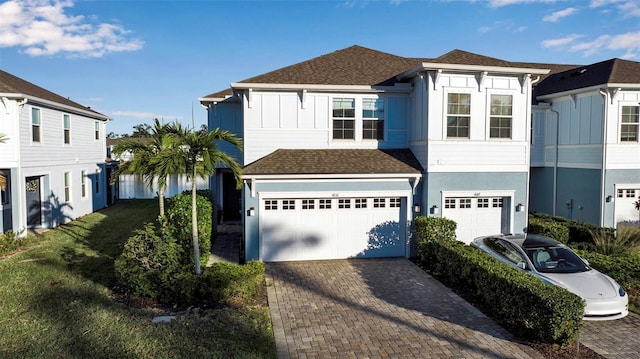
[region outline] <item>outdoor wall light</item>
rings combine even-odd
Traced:
[[[254,216],[255,214],[255,209],[254,207],[250,207],[247,214],[249,216]]]
[[[605,200],[606,200],[607,204],[608,203],[612,202],[613,198],[613,197],[614,196],[608,195]]]
[[[431,213],[434,214],[438,214],[439,212],[439,207],[437,205],[433,205],[431,208]]]
[[[520,204],[517,204],[515,209],[517,213],[518,212],[523,212],[524,210],[524,205],[522,203],[518,203]]]
[[[417,205],[414,205],[414,212],[419,213],[421,210],[421,206],[419,204],[415,204]]]

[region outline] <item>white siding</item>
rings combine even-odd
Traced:
[[[451,141],[430,141],[428,149],[429,159],[427,170],[429,172],[528,172],[529,166],[526,149],[528,144],[524,142],[485,142]]]

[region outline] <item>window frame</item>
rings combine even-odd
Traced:
[[[86,198],[87,197],[86,184],[87,174],[86,170],[82,170],[81,173],[81,196],[82,198]]]
[[[640,105],[622,104],[620,108],[619,136],[619,143],[638,143],[640,140]],[[629,139],[629,137],[625,137],[628,139],[623,139],[623,126],[635,127],[635,139]],[[635,113],[625,113],[625,108],[635,108]],[[631,119],[635,118],[635,122],[624,122],[626,115]]]
[[[71,144],[71,128],[70,115],[68,114],[63,114],[63,142],[66,146]]]
[[[362,107],[361,111],[362,121],[362,128],[361,132],[363,141],[383,141],[385,136],[384,132],[386,115],[385,110],[386,104],[384,98],[364,97],[366,98],[362,98]],[[373,110],[365,109],[365,102],[373,102]],[[369,111],[374,116],[365,116],[365,111]],[[365,133],[375,134],[375,136],[365,136]],[[381,109],[378,108],[378,104],[381,104]],[[366,126],[371,124],[375,126]],[[376,127],[374,128],[368,128],[370,127]]]
[[[64,202],[67,203],[71,201],[71,173],[71,171],[64,172],[63,178],[64,188]]]
[[[31,143],[42,143],[42,113],[40,108],[35,107],[31,107]],[[33,120],[37,119],[37,123]],[[37,133],[37,140],[35,137]]]
[[[331,132],[331,141],[356,141],[356,97],[333,97],[331,100],[331,117],[332,121]],[[345,103],[349,101],[353,102],[353,108],[336,108],[336,102]],[[351,123],[352,127],[348,129],[344,124]],[[351,130],[351,137],[347,137],[346,133]],[[348,111],[353,111],[352,116],[348,116]],[[336,138],[336,133],[340,134],[342,135]],[[339,128],[335,125],[342,123]],[[342,111],[342,115],[337,112],[335,111]]]
[[[100,122],[98,121],[94,121],[94,139],[97,140],[95,141],[100,140]]]
[[[488,111],[489,117],[488,138],[492,140],[509,140],[513,139],[513,111],[514,97],[512,94],[504,93],[493,93],[489,95]],[[502,120],[508,120],[508,136],[503,136],[499,135],[494,137],[492,133],[494,128],[498,130],[499,134],[501,130],[507,128],[499,125],[494,127],[493,123],[493,119]],[[510,100],[510,104],[507,106],[500,106],[498,113],[494,114],[494,97],[508,97]],[[502,109],[507,108],[511,111],[507,114],[502,113]]]
[[[451,140],[466,140],[470,139],[471,129],[472,98],[471,93],[462,91],[451,91],[446,93],[445,100],[445,123],[444,130],[445,138]],[[456,128],[456,134],[460,132],[459,128],[463,128],[466,126],[461,126],[458,122],[462,119],[467,119],[467,125],[466,125],[467,132],[466,136],[462,136],[456,135],[456,136],[450,135],[450,128]],[[468,106],[468,113],[458,111],[456,112],[450,111],[454,105],[458,109],[461,107]],[[461,103],[459,97],[464,96],[468,97],[468,104]],[[450,98],[454,95],[458,96],[457,102],[453,103]],[[451,120],[456,120],[456,126],[450,126],[449,124]]]

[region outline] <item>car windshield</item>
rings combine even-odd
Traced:
[[[572,273],[588,271],[590,269],[582,259],[567,247],[556,246],[554,247],[528,248],[526,249],[527,255],[537,271],[547,273]]]

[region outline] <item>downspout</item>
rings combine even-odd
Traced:
[[[529,216],[528,216],[530,201],[530,187],[531,165],[531,145],[533,138],[528,138],[527,143],[527,152],[526,157],[528,161],[526,181],[525,196],[526,209],[524,227],[528,229],[528,222]],[[527,131],[527,136],[532,136],[533,131],[529,131],[533,125],[532,111],[533,95],[533,85],[539,81],[541,77],[539,75],[535,80],[531,80],[530,75],[526,76],[530,81],[528,88],[528,93],[526,101],[529,105],[527,108],[526,117],[529,124]],[[515,225],[515,218],[512,217],[511,222],[510,228],[512,233],[514,232],[513,228]],[[513,199],[515,202],[515,194]],[[511,207],[514,208],[512,203]]]
[[[600,199],[601,205],[600,226],[604,228],[605,214],[605,194],[606,166],[607,144],[607,136],[608,108],[609,94],[601,89],[599,92],[604,98],[604,102],[603,127],[602,150],[602,157],[601,180],[601,194]],[[617,224],[613,223],[614,227]]]
[[[555,133],[555,152],[554,161],[553,184],[553,197],[552,204],[553,202],[552,215],[556,217],[557,199],[557,183],[558,173],[557,175],[558,170],[559,158],[558,160],[559,154],[559,113],[551,108],[550,107],[547,111],[555,114],[556,119],[555,124],[556,124]]]

